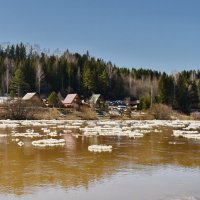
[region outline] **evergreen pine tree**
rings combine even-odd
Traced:
[[[49,95],[48,100],[48,102],[50,106],[54,106],[53,107],[58,105],[59,101],[58,97],[56,93],[57,92],[53,92]]]
[[[23,73],[20,68],[18,69],[17,69],[14,76],[11,81],[10,90],[12,90],[18,97],[19,95],[19,97],[24,95],[29,89],[29,84],[24,81],[24,77]]]

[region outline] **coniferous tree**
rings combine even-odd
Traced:
[[[182,111],[186,113],[189,113],[190,111],[190,100],[187,87],[187,83],[184,75],[182,74],[180,74],[177,81],[177,88],[176,97],[178,105],[181,110]]]
[[[55,91],[51,93],[48,98],[48,102],[50,106],[54,106],[53,107],[58,105],[59,101],[58,97]]]
[[[96,89],[95,82],[95,78],[94,74],[92,70],[88,64],[87,62],[84,66],[83,71],[83,84],[85,91],[87,95],[90,94],[95,93]]]
[[[15,95],[19,96],[19,97],[24,95],[27,91],[28,93],[29,88],[30,88],[28,83],[26,83],[24,79],[24,75],[20,68],[18,69],[17,69],[13,78],[12,79],[10,87],[10,90],[14,92],[15,94]]]
[[[160,103],[169,104],[167,105],[172,105],[173,101],[173,93],[174,85],[173,80],[171,76],[168,76],[165,74],[161,76],[158,86],[158,100]]]
[[[191,108],[197,108],[198,106],[199,99],[197,86],[196,83],[197,82],[192,82],[190,86],[189,87],[189,95],[191,106]]]

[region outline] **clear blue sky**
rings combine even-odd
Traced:
[[[88,50],[90,55],[108,61],[110,60],[118,66],[123,67],[139,67],[150,68],[170,72],[186,69],[198,69],[200,66],[200,0],[0,0],[0,43],[6,42],[10,42],[15,44],[20,42],[40,45],[41,48],[48,48],[53,52],[57,47],[61,50],[68,49],[72,52],[78,52],[82,54]]]

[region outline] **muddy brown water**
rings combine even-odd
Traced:
[[[62,136],[66,141],[66,145],[62,147],[37,148],[32,146],[31,141],[34,139],[24,138],[20,139],[26,144],[20,148],[10,135],[11,129],[1,129],[0,134],[8,134],[8,137],[0,137],[0,199],[5,200],[11,199],[15,200],[19,199],[30,200],[41,200],[45,199],[52,200],[56,199],[61,200],[67,199],[72,200],[76,200],[80,199],[87,200],[119,200],[123,199],[128,200],[150,200],[193,200],[200,199],[200,141],[189,139],[172,137],[172,129],[164,129],[162,133],[148,133],[143,138],[131,139],[127,137],[104,137],[106,136],[80,137],[76,138],[71,134],[67,134]],[[114,146],[111,153],[106,152],[102,153],[93,153],[88,151],[88,146],[92,144],[106,144]],[[21,127],[19,131],[27,130],[27,127]],[[40,131],[40,128],[34,127],[35,132]]]

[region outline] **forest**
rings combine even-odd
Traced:
[[[89,98],[92,93],[100,93],[105,100],[110,100],[123,99],[127,97],[140,100],[139,109],[148,109],[153,103],[162,103],[168,105],[185,113],[189,113],[194,109],[198,109],[200,105],[200,70],[194,71],[195,70],[177,72],[173,74],[169,74],[150,69],[119,67],[114,64],[110,61],[105,61],[99,58],[91,57],[88,51],[82,55],[78,53],[72,53],[67,50],[61,54],[51,53],[40,51],[36,48],[21,43],[14,45],[0,45],[0,90],[1,96],[15,96],[20,97],[29,92],[37,92],[42,96],[48,96],[52,91],[59,92],[64,96],[69,93],[77,93],[85,100]]]

